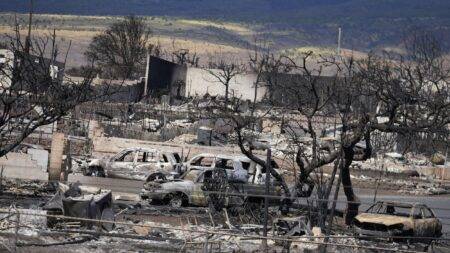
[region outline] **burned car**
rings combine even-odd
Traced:
[[[263,196],[265,192],[264,170],[258,165],[250,161],[250,159],[243,157],[234,158],[228,157],[228,162],[224,163],[220,162],[216,164],[217,159],[213,159],[213,168],[204,169],[192,167],[178,179],[171,181],[164,180],[145,183],[144,188],[141,192],[141,198],[153,201],[157,201],[169,204],[173,207],[179,207],[188,205],[201,206],[209,206],[211,203],[211,198],[219,200],[224,207],[236,206],[240,206],[249,201],[254,202],[262,203],[264,198],[259,196]],[[271,180],[270,194],[276,195],[278,197],[282,195],[280,183],[275,180]],[[212,191],[217,192],[226,192],[229,194],[208,194]],[[280,201],[280,198],[271,198],[272,202]],[[248,193],[248,197],[241,193]]]
[[[183,164],[183,171],[196,170],[211,170],[217,168],[222,168],[229,172],[240,170],[245,170],[248,175],[247,180],[250,183],[257,184],[261,184],[265,182],[265,170],[253,161],[245,156],[235,156],[219,154],[215,154],[203,153],[194,156],[188,161]],[[272,159],[272,168],[278,171],[279,167],[277,163]],[[233,173],[229,173],[229,177],[233,175]]]
[[[147,181],[156,175],[165,174],[167,175],[172,174],[181,174],[181,158],[178,153],[172,152],[161,152],[154,149],[140,148],[129,148],[123,150],[110,158],[94,159],[90,161],[82,167],[82,173],[86,176],[91,176],[116,178]]]
[[[366,235],[373,236],[382,236],[389,239],[395,239],[395,237],[403,237],[407,238],[408,236],[421,237],[429,237],[433,238],[441,236],[442,223],[441,223],[432,210],[425,205],[416,203],[415,204],[390,202],[379,201],[370,207],[366,212],[358,214],[354,220],[355,231],[362,236]]]

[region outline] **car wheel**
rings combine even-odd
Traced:
[[[181,195],[179,194],[175,195],[174,195],[170,198],[169,203],[170,206],[175,208],[179,208],[183,206],[183,203],[184,201]]]
[[[106,176],[102,167],[96,166],[92,166],[94,167],[89,167],[87,171],[83,174],[86,176],[99,177],[104,177]]]

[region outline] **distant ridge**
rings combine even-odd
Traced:
[[[368,50],[383,46],[396,45],[408,27],[415,26],[440,33],[444,41],[450,41],[450,0],[444,0],[75,0],[36,0],[35,12],[39,13],[85,15],[134,15],[180,17],[194,19],[204,19],[263,24],[265,29],[276,30],[297,30],[309,35],[304,39],[313,44],[317,43],[327,45],[335,43],[335,31],[339,25],[344,29],[344,43],[356,49]],[[0,5],[0,12],[16,12],[23,13],[28,11],[28,0],[1,0]]]

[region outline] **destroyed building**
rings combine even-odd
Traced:
[[[3,49],[0,52],[0,79],[2,82],[2,87],[7,88],[13,85],[20,85],[21,88],[29,90],[33,92],[38,92],[46,88],[43,87],[31,87],[29,83],[49,83],[44,81],[51,79],[54,83],[62,84],[64,78],[65,64],[54,59],[45,58],[41,56],[35,56],[31,54],[19,51],[12,52],[11,50]]]
[[[223,96],[224,92],[224,86],[214,78],[210,71],[215,72],[219,70],[197,68],[181,65],[152,56],[150,59],[148,83],[148,92],[154,96],[168,95],[173,98],[201,97],[206,95],[215,96]],[[256,74],[248,73],[238,75],[231,80],[229,89],[230,94],[243,100],[253,100],[255,95],[255,89],[254,84],[256,81]],[[262,101],[266,92],[266,88],[262,86],[258,88],[256,101]]]
[[[423,252],[448,243],[450,232],[449,216],[450,170],[446,157],[441,154],[423,156],[393,152],[404,146],[396,132],[382,136],[372,135],[365,140],[358,138],[350,145],[342,147],[347,134],[354,129],[341,114],[375,112],[378,104],[350,94],[344,90],[358,90],[360,83],[348,87],[332,68],[316,68],[310,73],[300,70],[274,74],[262,73],[264,82],[254,73],[239,73],[229,82],[229,95],[234,99],[222,101],[226,89],[214,74],[221,70],[190,67],[152,56],[148,62],[145,80],[114,80],[94,78],[92,90],[109,96],[77,104],[54,122],[36,129],[16,148],[0,159],[0,250],[32,252],[33,246],[57,252],[121,252],[125,251],[180,252],[376,252],[380,251]],[[4,88],[14,86],[16,74],[35,79],[46,78],[47,84],[63,84],[64,65],[51,60],[11,51],[0,51],[0,68],[9,69],[10,79],[0,76]],[[373,148],[368,157],[353,159],[371,149],[369,139],[375,142],[384,137],[396,145],[385,150]],[[419,152],[441,135],[421,135],[422,144],[416,147]],[[334,103],[323,107],[313,117],[303,112],[308,110],[328,99]],[[302,181],[305,164],[318,166]],[[345,209],[344,204],[362,205],[357,210]],[[231,111],[229,102],[243,103]],[[443,137],[440,147],[448,148],[448,140]],[[357,196],[345,197],[350,188]],[[23,88],[38,92],[39,86]],[[385,120],[375,116],[369,123]],[[11,131],[20,134],[21,124]],[[341,100],[353,101],[346,108]],[[356,216],[349,221],[346,216],[353,212]],[[431,244],[421,245],[421,237]],[[239,122],[250,122],[240,129]],[[336,154],[334,158],[326,158],[329,153]],[[410,201],[423,203],[406,204]]]
[[[220,72],[220,70],[191,67],[174,63],[157,57],[150,56],[149,71],[147,92],[152,96],[159,97],[163,95],[168,95],[172,98],[202,97],[206,95],[215,96],[224,96],[225,88],[223,84],[219,82],[213,74]],[[267,76],[259,80],[266,80],[257,82],[258,78],[257,74],[249,72],[235,75],[231,80],[229,86],[229,93],[231,97],[239,98],[244,101],[248,100],[251,101],[261,102],[268,98],[271,101],[277,101],[276,106],[285,106],[291,104],[298,94],[308,94],[308,90],[306,86],[302,88],[301,83],[305,81],[303,75],[294,73],[288,74],[283,74],[279,73],[275,75],[264,74]],[[319,75],[316,76],[320,90],[320,95],[324,97],[337,82],[338,82],[334,76],[336,71],[329,67]],[[295,94],[288,87],[290,86],[295,87]],[[278,84],[283,83],[283,85]]]
[[[147,83],[148,87],[146,87],[148,92],[151,96],[158,97],[165,95],[169,95],[173,97],[179,97],[184,96],[186,87],[185,88],[186,78],[187,66],[180,65],[157,57],[151,56],[150,59],[148,72],[150,76],[146,77],[148,81]]]

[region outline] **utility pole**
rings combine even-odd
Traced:
[[[31,29],[32,25],[33,7],[33,0],[30,0],[30,6],[29,19],[28,30],[28,34],[26,38],[25,45],[25,51],[28,55],[30,53],[31,43]]]
[[[145,82],[144,89],[144,93],[143,94],[145,99],[147,95],[147,94],[149,74],[150,60],[150,53],[148,48],[147,52],[147,56],[146,71]]]
[[[341,55],[341,44],[342,30],[340,26],[338,29],[338,41],[337,52],[337,56],[340,57]]]
[[[51,64],[53,65],[56,60],[56,29],[53,30],[52,38],[52,42],[51,59]]]
[[[52,79],[55,78],[56,80],[57,76],[57,72],[54,71],[57,71],[54,65],[54,63],[56,60],[56,29],[53,30],[52,39],[52,44],[51,55],[51,59],[49,71],[50,75]]]

